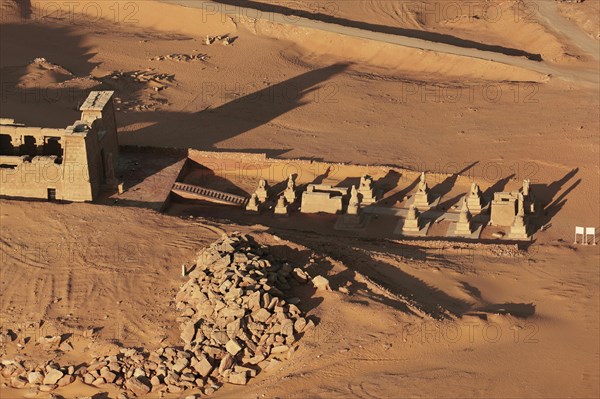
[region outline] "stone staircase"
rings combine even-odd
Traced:
[[[243,207],[248,202],[248,198],[241,196],[199,186],[177,182],[175,182],[172,187],[171,191],[186,198],[194,198],[216,203],[237,206]]]

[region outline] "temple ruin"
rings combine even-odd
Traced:
[[[92,91],[80,107],[81,117],[65,128],[28,127],[9,119],[0,119],[0,195],[11,197],[75,201],[94,201],[104,186],[116,187],[116,172],[118,168],[119,150],[115,117],[112,103],[114,91]]]
[[[509,227],[513,224],[516,212],[518,193],[514,192],[496,192],[491,203],[491,226]]]
[[[337,182],[340,186],[326,184],[321,176],[327,176],[332,165],[312,162],[271,160],[252,154],[237,153],[227,156],[188,149],[186,161],[174,164],[171,187],[161,209],[169,202],[171,197],[231,206],[242,209],[248,217],[265,213],[280,216],[290,216],[288,220],[273,218],[274,223],[298,223],[298,214],[322,214],[337,215],[333,229],[359,232],[382,226],[395,218],[391,234],[416,237],[427,237],[431,226],[433,237],[444,231],[446,237],[479,239],[484,226],[494,227],[493,237],[514,240],[528,240],[534,230],[535,216],[541,209],[532,192],[529,180],[524,180],[520,190],[493,193],[493,198],[485,197],[477,183],[471,181],[470,189],[459,196],[461,204],[440,206],[440,198],[444,196],[437,186],[429,188],[426,171],[421,173],[412,194],[404,193],[399,200],[385,177],[395,175],[376,168],[369,171],[356,165],[355,174]],[[0,120],[0,196],[73,201],[95,201],[103,188],[110,188],[116,193],[119,150],[111,91],[93,91],[80,107],[81,117],[67,128],[26,127],[9,118]],[[122,186],[118,194],[130,201],[137,201],[135,194],[123,193]],[[329,220],[327,215],[310,217],[305,220]],[[194,171],[195,165],[201,165],[201,172]],[[335,179],[328,179],[327,183],[335,183]],[[122,157],[128,157],[126,148]],[[238,169],[245,164],[248,169]]]
[[[384,167],[352,166],[353,170],[336,177],[329,176],[334,165],[311,161],[270,159],[262,154],[208,152],[188,149],[188,159],[192,160],[190,168],[200,168],[195,172],[191,169],[179,175],[171,190],[188,212],[190,196],[182,193],[182,186],[190,186],[196,193],[194,199],[215,204],[234,205],[233,209],[209,209],[202,205],[200,212],[209,212],[213,217],[240,218],[250,223],[263,223],[307,230],[314,226],[352,233],[369,234],[386,234],[415,239],[441,237],[462,240],[499,240],[529,241],[536,230],[537,217],[533,212],[540,213],[540,203],[536,201],[528,180],[523,181],[523,186],[510,192],[483,193],[478,182],[462,180],[459,190],[436,186],[429,188],[427,172],[396,172]],[[405,173],[408,181],[414,181],[415,188],[401,189],[397,176]],[[451,199],[440,204],[445,195]],[[240,214],[234,208],[240,208]]]

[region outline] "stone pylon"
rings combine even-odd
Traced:
[[[508,233],[508,237],[514,239],[528,239],[527,228],[526,223],[523,215],[516,215],[515,220]]]
[[[518,210],[513,223],[508,234],[508,237],[514,239],[528,239],[527,228],[525,217],[524,202],[524,198],[523,193],[519,193],[518,200]]]
[[[524,179],[521,192],[523,194],[525,214],[534,214],[537,212],[536,205],[536,200],[530,186],[530,179]]]
[[[530,179],[525,179],[523,180],[522,189],[522,193],[525,199],[526,198],[530,195]]]

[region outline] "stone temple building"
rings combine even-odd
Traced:
[[[81,118],[66,128],[29,127],[16,123],[11,119],[0,119],[0,196],[73,201],[93,201],[105,185],[115,186],[119,152],[115,115],[112,101],[114,92],[110,91],[92,91],[80,108]]]

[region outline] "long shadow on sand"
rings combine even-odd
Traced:
[[[540,199],[543,209],[543,213],[539,219],[539,223],[535,227],[537,231],[541,226],[549,223],[552,219],[566,204],[568,195],[580,185],[582,179],[578,179],[572,183],[559,195],[558,194],[563,187],[576,176],[580,169],[576,168],[568,172],[561,178],[556,181],[549,184],[531,184],[531,190],[539,201]]]
[[[345,264],[345,270],[336,274],[329,273],[330,282],[333,289],[343,286],[347,288],[350,294],[356,297],[355,302],[368,303],[359,299],[362,294],[372,300],[392,307],[407,314],[428,316],[438,320],[449,320],[469,314],[492,313],[511,315],[521,318],[529,318],[535,314],[535,304],[509,302],[496,304],[483,301],[480,290],[463,282],[463,288],[466,294],[473,298],[472,302],[454,297],[395,266],[377,258],[377,252],[384,252],[386,257],[401,258],[408,262],[413,260],[428,261],[427,267],[460,270],[464,268],[464,262],[457,262],[440,253],[433,253],[417,246],[406,246],[385,240],[347,239],[347,242],[337,242],[321,236],[305,232],[288,237],[292,241],[297,242],[310,249],[322,257],[309,268],[311,275],[328,273],[335,267],[329,259]],[[286,237],[286,232],[277,230],[276,234],[282,237]],[[477,301],[482,305],[476,306]],[[468,256],[464,261],[469,261]]]
[[[151,113],[142,113],[132,116],[131,123],[147,123],[149,119],[153,119],[156,123],[128,134],[129,140],[144,142],[148,145],[168,145],[173,147],[203,149],[207,150],[214,149],[216,144],[225,141],[266,124],[280,116],[312,101],[311,95],[320,89],[320,84],[345,71],[349,64],[343,63],[338,63],[319,69],[315,69],[255,92],[251,93],[212,109],[210,108],[194,113],[156,111]]]
[[[386,253],[402,257],[409,256],[413,259],[431,259],[431,255],[415,246],[406,247],[384,240],[361,240],[347,239],[348,242],[334,241],[324,237],[306,232],[293,234],[288,237],[285,231],[278,230],[273,232],[281,237],[297,242],[323,256],[319,261],[312,266],[311,274],[323,274],[332,270],[334,266],[327,257],[344,264],[347,268],[343,271],[330,277],[332,288],[346,286],[350,293],[359,297],[359,294],[365,295],[370,299],[394,308],[405,313],[415,315],[426,314],[436,319],[451,319],[472,310],[472,304],[453,297],[394,266],[375,258],[373,251],[381,250],[383,243]],[[441,258],[437,260],[449,264],[454,262]],[[453,263],[452,267],[458,268],[460,266]]]
[[[461,170],[449,176],[441,182],[431,188],[431,192],[442,197],[449,193],[453,188],[459,176],[465,173],[477,165],[480,161],[477,161],[465,167]],[[439,209],[445,210],[449,208],[456,203],[459,199],[463,197],[466,193],[462,193],[451,199],[446,200],[438,205]]]
[[[499,192],[503,190],[506,186],[515,176],[515,174],[511,174],[497,181],[491,186],[486,189],[482,194],[482,198],[483,198],[485,202],[490,202],[493,197],[495,192]]]

